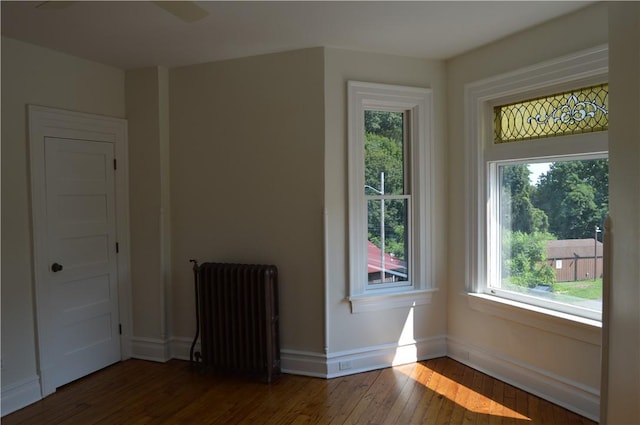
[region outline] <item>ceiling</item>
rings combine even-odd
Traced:
[[[434,59],[446,59],[583,7],[593,2],[571,1],[513,1],[486,2],[482,1],[412,2],[388,1],[325,2],[297,1],[273,2],[269,1],[195,2],[209,14],[196,22],[186,23],[150,1],[67,2],[59,7],[36,7],[40,2],[1,1],[1,31],[3,35],[124,69],[156,65],[172,67],[309,47],[323,46]]]

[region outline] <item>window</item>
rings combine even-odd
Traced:
[[[349,82],[349,167],[350,289],[349,298],[354,312],[429,302],[431,285],[430,213],[431,159],[430,117],[431,93],[426,89],[357,82]]]
[[[473,243],[468,249],[469,291],[586,319],[601,320],[602,304],[602,227],[608,212],[608,162],[607,157],[608,97],[606,48],[600,48],[466,87],[468,107],[466,118],[470,165],[468,179],[469,199],[469,227]]]
[[[367,205],[367,280],[369,285],[405,285],[409,280],[409,238],[411,211],[410,206],[411,196],[410,179],[406,179],[410,166],[405,161],[409,156],[407,139],[410,133],[406,129],[409,119],[407,111],[397,112],[378,110],[364,110],[364,162],[365,184],[363,188]]]
[[[600,233],[608,211],[608,160],[599,153],[596,159],[583,159],[547,158],[551,163],[490,162],[489,195],[497,198],[496,210],[488,213],[497,218],[489,223],[489,251],[498,253],[489,257],[489,270],[486,291],[491,294],[531,303],[577,315],[597,319],[602,311],[603,246]]]

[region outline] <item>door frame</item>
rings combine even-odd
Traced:
[[[41,391],[43,397],[55,392],[55,386],[51,379],[51,369],[55,367],[53,355],[50,327],[46,320],[48,304],[44,285],[49,268],[47,249],[45,151],[45,137],[51,137],[71,138],[84,139],[113,143],[117,169],[115,175],[116,232],[119,249],[117,264],[119,319],[122,329],[120,340],[121,359],[131,358],[132,315],[130,265],[128,154],[127,121],[124,119],[64,110],[28,104],[30,166],[33,251],[33,266],[35,301],[38,369]]]

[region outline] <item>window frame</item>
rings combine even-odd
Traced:
[[[429,303],[433,290],[432,226],[431,221],[433,168],[432,115],[432,89],[354,81],[348,81],[348,167],[349,195],[349,292],[347,297],[353,313]],[[406,113],[408,130],[405,166],[408,170],[408,179],[405,183],[409,189],[409,253],[408,258],[409,282],[369,285],[366,272],[367,256],[367,200],[364,189],[365,184],[364,151],[365,142],[364,125],[364,110],[376,110]]]
[[[500,105],[521,101],[606,82],[608,78],[608,46],[600,46],[582,52],[474,83],[465,85],[465,136],[467,161],[466,192],[466,203],[468,244],[466,248],[466,285],[468,293],[485,299],[510,302],[520,308],[533,310],[555,316],[559,314],[566,318],[595,325],[601,321],[601,314],[590,314],[581,310],[527,296],[514,296],[510,291],[497,291],[489,286],[492,258],[499,262],[499,250],[494,242],[498,226],[498,206],[496,194],[498,193],[497,170],[499,164],[511,163],[549,162],[562,159],[591,159],[607,157],[608,147],[608,131],[567,135],[505,143],[493,143],[493,108]]]

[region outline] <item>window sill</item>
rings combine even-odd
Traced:
[[[468,293],[468,301],[471,309],[507,320],[515,322],[574,339],[601,347],[602,323],[598,321],[539,307],[494,296],[476,293]]]
[[[348,299],[351,304],[351,311],[353,314],[358,313],[399,308],[412,307],[418,305],[430,304],[432,298],[432,294],[437,291],[437,287],[432,289],[407,291],[403,292],[386,292],[373,295],[367,294],[348,297]]]

